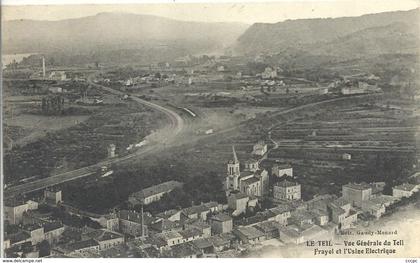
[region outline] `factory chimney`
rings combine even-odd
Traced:
[[[44,79],[46,75],[45,62],[45,57],[42,57],[42,69],[43,77]]]
[[[141,237],[144,237],[145,236],[144,231],[145,233],[144,228],[144,220],[143,211],[144,213],[143,208],[143,202],[141,205]]]

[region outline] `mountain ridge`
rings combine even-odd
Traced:
[[[275,23],[262,23],[254,24],[245,31],[238,39],[233,48],[240,54],[255,54],[262,52],[274,53],[292,48],[300,47],[308,51],[313,45],[343,40],[343,37],[359,32],[359,34],[364,30],[369,28],[382,27],[396,23],[402,23],[411,28],[415,35],[419,35],[419,8],[413,10],[388,12],[373,14],[368,14],[356,17],[330,18],[318,18],[291,20]],[[385,37],[387,33],[385,29],[383,33]]]

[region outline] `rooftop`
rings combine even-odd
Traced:
[[[174,222],[164,218],[162,219],[157,221],[151,225],[152,228],[160,232],[165,231],[171,230],[175,228],[177,228],[181,226],[179,222]]]
[[[339,206],[335,205],[337,204],[332,203],[330,204],[329,205],[329,206],[333,212],[334,214],[338,214],[340,215],[345,214],[346,211]]]
[[[340,207],[342,207],[346,205],[348,205],[351,203],[349,202],[342,197],[340,197],[338,198],[333,200],[332,203]]]
[[[293,182],[288,180],[283,180],[283,181],[276,183],[276,186],[285,188],[288,187],[296,186],[301,185],[297,182]]]
[[[166,241],[166,242],[171,239],[182,238],[182,235],[181,234],[177,232],[171,231],[172,232],[167,232],[156,234],[156,237],[159,237]]]
[[[170,255],[166,255],[164,256],[179,258],[183,258],[201,254],[201,251],[190,242],[186,243],[184,243],[175,245],[170,248],[172,249],[167,252]]]
[[[9,199],[4,201],[4,205],[8,207],[16,207],[24,205],[26,205],[26,204],[23,200]]]
[[[280,236],[285,235],[290,237],[294,237],[295,238],[300,237],[300,233],[296,230],[290,227],[280,227],[279,229],[280,233],[281,231]]]
[[[235,239],[235,237],[233,234],[229,233],[223,233],[225,234],[215,235],[217,236],[212,236],[208,238],[209,240],[213,245],[213,246],[218,247],[225,246],[230,244],[231,240]]]
[[[229,196],[235,197],[235,199],[238,199],[249,198],[245,193],[239,192],[238,193],[234,193]]]
[[[211,217],[211,220],[221,221],[222,222],[229,221],[233,220],[231,219],[233,218],[228,215],[223,213],[218,213],[220,214],[217,214]]]
[[[43,225],[44,229],[45,234],[47,232],[53,231],[60,228],[63,228],[64,226],[61,222],[55,221],[56,222],[47,223]]]
[[[122,235],[118,233],[107,230],[100,229],[96,230],[85,235],[97,241],[103,241],[115,239],[119,238],[123,238],[123,235]]]
[[[281,225],[278,222],[274,221],[266,221],[268,222],[263,222],[256,225],[255,227],[261,231],[267,233],[267,232],[278,231],[278,229]]]
[[[289,169],[293,167],[289,164],[281,163],[277,163],[273,165],[273,169],[275,167],[278,169]]]
[[[144,243],[149,244],[150,244],[157,247],[158,248],[164,247],[168,245],[166,239],[161,236],[155,236],[153,237],[146,237]]]
[[[275,215],[279,215],[284,213],[286,212],[290,212],[291,210],[292,209],[288,206],[284,204],[282,204],[273,208],[269,209],[269,211]]]
[[[209,211],[210,209],[204,205],[196,205],[198,206],[194,206],[183,209],[182,212],[183,213],[187,215],[191,215],[200,213]]]
[[[67,247],[70,251],[78,250],[81,249],[88,248],[96,246],[99,246],[99,243],[96,241],[92,239],[87,239],[89,240],[85,240],[68,244]]]
[[[292,214],[292,218],[293,218],[299,221],[307,220],[311,220],[313,219],[313,215],[310,213],[306,211],[296,211]]]
[[[239,177],[244,178],[254,176],[255,173],[252,171],[246,170],[241,172],[241,176]]]
[[[349,183],[345,185],[343,185],[343,189],[345,187],[350,188],[356,190],[364,190],[371,189],[371,185],[368,184],[364,182],[360,183]]]
[[[133,222],[140,224],[142,223],[141,215],[142,214],[135,211],[127,210],[121,210],[119,213],[119,218],[125,220]],[[143,215],[144,224],[146,225],[151,224],[154,220],[154,218],[149,215],[145,213]]]
[[[406,191],[410,191],[414,190],[417,186],[413,184],[405,183],[404,184],[395,186],[392,188],[394,189]]]
[[[201,236],[203,233],[203,232],[195,228],[191,228],[189,229],[184,230],[180,231],[179,232],[179,233],[184,239],[188,239],[189,238]]]
[[[247,163],[256,163],[259,161],[253,158],[249,158],[251,159],[248,159],[244,162]]]
[[[213,243],[209,241],[211,240],[209,238],[206,238],[202,239],[197,239],[193,241],[193,243],[196,247],[200,249],[204,249],[210,247],[214,246],[213,245]]]
[[[213,201],[209,202],[202,204],[208,208],[212,208],[220,206],[219,205],[217,202]]]
[[[38,224],[27,224],[29,225],[24,225],[22,228],[22,229],[27,231],[31,231],[42,228],[42,226]]]
[[[244,218],[239,221],[238,222],[239,225],[251,225],[257,223],[262,222],[268,219],[268,215],[269,214],[260,212],[255,215],[250,217]]]
[[[311,212],[309,213],[313,214],[313,215],[318,217],[319,216],[328,216],[328,213],[325,211],[317,209],[313,209],[309,211]]]
[[[184,226],[186,226],[195,227],[195,228],[203,230],[204,229],[210,228],[210,225],[203,221],[198,219],[193,220],[184,222]]]
[[[133,197],[139,199],[145,199],[145,198],[170,191],[176,188],[182,187],[183,183],[176,181],[169,181],[163,183],[146,188],[138,192],[131,194],[130,197]]]
[[[30,236],[28,233],[21,231],[18,232],[18,233],[10,235],[4,238],[6,239],[4,240],[9,239],[11,244],[17,243],[25,240],[31,237]]]
[[[254,239],[259,237],[264,236],[264,235],[265,234],[256,228],[251,226],[249,227],[240,227],[234,230],[233,233],[238,232],[245,236],[246,238],[250,239]]]
[[[241,183],[249,185],[256,183],[258,183],[260,180],[259,179],[255,177],[253,177],[249,178],[244,180],[243,179]]]
[[[162,218],[166,218],[166,219],[180,212],[180,211],[176,209],[173,209],[169,210],[156,214],[156,216]]]
[[[312,225],[312,226],[302,231],[302,235],[306,236],[307,238],[318,234],[324,232],[326,232],[326,230],[325,230],[319,226],[317,225]]]

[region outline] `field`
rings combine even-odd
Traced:
[[[33,96],[9,96],[5,106],[5,143],[6,149],[4,159],[5,180],[7,184],[12,185],[25,178],[30,178],[34,179],[44,177],[74,169],[95,163],[107,157],[107,147],[111,144],[116,144],[116,154],[123,155],[128,153],[127,148],[130,144],[138,143],[151,132],[163,125],[163,115],[131,101],[122,101],[118,98],[105,94],[101,94],[103,104],[93,105],[82,105],[66,100],[64,114],[44,114],[40,109],[40,99]],[[98,95],[98,91],[90,91]]]

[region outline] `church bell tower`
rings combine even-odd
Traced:
[[[238,190],[239,188],[240,167],[240,165],[234,146],[232,146],[233,155],[233,159],[228,162],[227,167],[226,187],[227,190]]]

